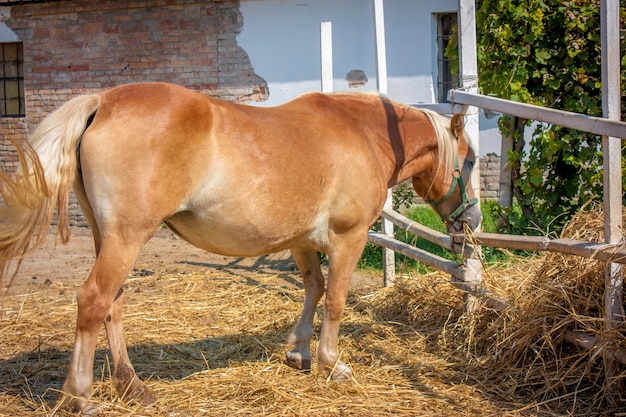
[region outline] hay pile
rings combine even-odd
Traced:
[[[429,346],[431,330],[424,332],[406,325],[378,310],[371,301],[379,298],[378,293],[352,294],[345,316],[339,343],[343,359],[353,367],[358,383],[331,382],[313,366],[311,374],[296,371],[283,364],[284,352],[290,349],[283,341],[299,317],[304,291],[288,283],[293,277],[251,273],[244,276],[231,276],[224,272],[209,270],[202,274],[178,274],[163,270],[145,274],[146,264],[126,283],[127,305],[124,322],[130,357],[138,374],[156,394],[157,402],[150,406],[121,402],[114,390],[104,331],[99,340],[95,367],[94,400],[104,416],[157,416],[180,417],[203,416],[400,416],[482,415],[498,413],[503,407],[479,394],[472,385],[461,383],[457,372]],[[5,301],[6,315],[0,321],[0,416],[73,415],[55,408],[55,401],[65,376],[73,340],[76,288],[55,283],[30,294],[6,297]],[[461,296],[443,281],[439,284],[443,291],[452,293],[450,304],[459,309]]]
[[[625,355],[626,351],[626,327],[623,322],[613,324],[608,331],[604,318],[604,262],[550,252],[538,257],[534,261],[522,260],[505,270],[495,268],[488,271],[488,282],[494,295],[508,300],[509,307],[497,313],[483,309],[465,320],[468,328],[459,329],[459,340],[464,340],[466,356],[477,364],[459,365],[476,384],[486,391],[518,403],[526,409],[535,409],[549,415],[605,415],[626,412],[626,402],[622,395],[626,373],[624,366],[615,363],[615,373],[608,371],[605,356]],[[562,237],[603,242],[603,214],[600,208],[580,211],[572,218],[562,233]],[[595,338],[592,349],[583,348],[574,340],[584,335],[587,341]]]
[[[624,369],[608,380],[601,350],[587,350],[565,340],[566,330],[594,333],[604,346],[626,349],[624,327],[606,333],[603,321],[603,264],[581,258],[549,254],[486,269],[485,284],[494,295],[508,301],[509,307],[497,312],[485,306],[470,314],[464,311],[463,293],[449,285],[446,275],[405,276],[396,287],[364,289],[350,295],[338,344],[344,361],[353,366],[357,383],[330,382],[314,367],[310,374],[297,372],[283,364],[284,352],[291,348],[283,342],[299,316],[304,292],[292,283],[296,275],[248,273],[237,276],[214,270],[183,274],[166,270],[149,273],[150,265],[141,265],[127,283],[126,335],[131,359],[140,378],[146,380],[158,399],[152,406],[121,402],[114,391],[103,331],[96,355],[94,398],[104,416],[320,416],[383,416],[588,415],[626,412],[619,394],[608,396],[612,384],[618,386],[624,381]],[[57,393],[63,382],[73,341],[76,287],[55,282],[30,293],[5,297],[5,316],[0,319],[0,416],[71,415],[54,407]],[[576,215],[565,232],[568,237],[602,240],[601,213],[594,211]]]

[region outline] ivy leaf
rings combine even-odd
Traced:
[[[543,173],[541,170],[537,169],[533,169],[533,170],[529,172],[529,179],[532,185],[536,186],[540,186],[543,182]]]
[[[540,50],[535,53],[535,57],[537,62],[544,65],[548,63],[548,61],[552,56],[548,51],[544,50]]]

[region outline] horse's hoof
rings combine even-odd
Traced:
[[[140,402],[145,405],[149,405],[154,403],[156,399],[150,389],[144,386],[142,390],[138,392],[136,389],[131,395],[124,396],[124,400],[135,400]]]
[[[147,405],[153,404],[156,400],[150,389],[142,382],[138,379],[134,379],[132,383],[124,389],[117,389],[124,401],[137,401]]]
[[[134,370],[130,364],[121,363],[116,368],[113,377],[116,389],[121,398],[126,401],[133,400],[143,403],[147,405],[154,403],[155,398],[148,387],[139,379],[137,377]]]
[[[88,408],[84,409],[81,411],[81,415],[87,417],[92,417],[98,415],[99,413],[98,409],[90,403],[87,407]]]
[[[91,417],[99,414],[97,407],[87,400],[72,396],[68,394],[62,394],[62,397],[59,399],[55,408],[59,409],[61,408],[75,411],[80,413],[81,416]]]
[[[338,363],[331,371],[330,379],[334,381],[351,381],[353,378],[353,373],[350,367],[342,363]]]
[[[289,366],[293,368],[307,372],[309,372],[311,368],[311,358],[303,357],[301,353],[297,351],[293,350],[286,353],[286,359],[285,363]]]

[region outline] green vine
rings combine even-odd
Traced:
[[[479,83],[482,93],[521,102],[534,104],[602,117],[601,89],[600,0],[479,0],[477,8]],[[519,222],[532,221],[538,230],[544,232],[549,228],[556,232],[569,216],[590,199],[601,199],[603,179],[601,137],[556,126],[540,125],[533,132],[529,152],[521,151],[507,154],[508,163],[518,168],[518,176],[514,182],[516,199],[525,213],[533,213],[533,219],[521,215]],[[626,43],[623,36],[621,42],[622,61],[621,84],[626,85]],[[626,189],[626,147],[622,145],[622,165],[624,189]],[[451,43],[446,50],[449,57],[457,57],[455,45]],[[621,21],[626,17],[626,0],[620,3]],[[626,115],[626,104],[622,101],[622,116]]]

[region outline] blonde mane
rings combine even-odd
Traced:
[[[451,128],[451,120],[444,116],[431,110],[425,109],[419,109],[427,118],[431,123],[435,131],[439,157],[437,169],[434,178],[443,165],[444,172],[444,176],[447,177],[455,170],[455,163],[458,159],[458,149],[455,136]]]

